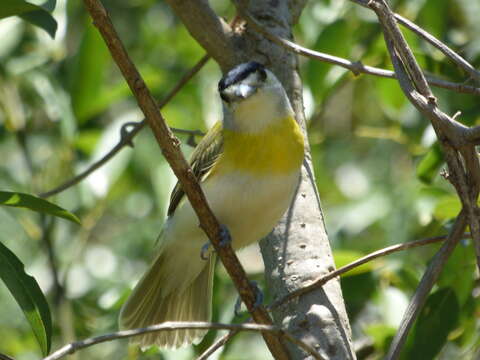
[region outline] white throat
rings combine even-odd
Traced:
[[[237,131],[244,133],[259,133],[263,131],[268,127],[283,120],[288,116],[293,116],[293,111],[283,88],[261,89],[255,94],[240,102],[232,104],[231,108],[225,110],[230,113],[225,118],[225,127]]]

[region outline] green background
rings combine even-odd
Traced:
[[[364,75],[356,77],[341,68],[300,57],[312,155],[329,236],[338,267],[371,251],[400,242],[445,234],[460,206],[451,185],[438,175],[444,164],[431,127],[408,102],[395,81]],[[46,295],[53,318],[52,350],[71,341],[117,330],[118,311],[135,280],[142,274],[154,252],[154,244],[165,217],[169,194],[176,180],[147,128],[134,139],[135,148],[124,148],[113,160],[78,185],[50,199],[79,217],[83,226],[20,209],[0,207],[0,241],[19,257]],[[45,31],[15,16],[0,21],[0,189],[35,194],[52,189],[102,156],[118,141],[122,123],[142,120],[141,113],[80,1],[60,0],[52,14],[58,25],[54,40]],[[455,251],[410,336],[404,354],[404,359],[477,359],[480,347],[480,291],[471,242],[465,239]],[[385,257],[341,279],[354,340],[372,345],[361,349],[373,359],[382,359],[406,306],[437,244]],[[156,98],[161,99],[204,53],[164,2],[149,0],[105,0],[123,42]],[[348,1],[309,1],[295,30],[296,42],[307,47],[382,68],[392,69],[375,14]],[[478,69],[480,65],[480,2],[469,0],[390,1],[395,11],[415,22],[460,53]],[[170,126],[203,131],[221,118],[221,105],[215,89],[222,73],[212,61],[161,111]],[[41,354],[30,326],[5,285],[0,282],[0,351],[21,360],[39,359]],[[407,31],[403,31],[424,71],[452,81],[463,82],[469,78],[438,51]],[[460,121],[469,125],[480,124],[480,98],[433,88],[442,109],[450,114],[461,111]],[[106,343],[79,352],[71,359],[159,359],[157,348],[142,354],[124,340]],[[265,359],[269,356],[261,337],[251,332],[239,335],[216,355],[223,359]],[[214,288],[214,321],[231,322],[246,319],[232,317],[236,293],[225,271],[219,265]],[[261,258],[255,248],[243,250],[241,259],[250,274],[263,285]],[[212,331],[198,347],[160,353],[163,359],[190,359],[211,343],[218,334]],[[222,17],[231,18],[235,11],[230,1],[216,0],[210,3]],[[56,288],[44,239],[54,244],[54,260],[61,288]],[[189,155],[188,137],[180,135],[184,152]]]

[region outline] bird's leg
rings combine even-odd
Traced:
[[[255,299],[254,308],[256,308],[262,305],[264,299],[264,295],[260,288],[259,287],[257,282],[252,280],[253,281],[249,281],[250,285],[253,287],[255,294]],[[235,304],[234,310],[235,316],[239,316],[241,311],[241,307],[242,301],[241,297],[239,296]]]

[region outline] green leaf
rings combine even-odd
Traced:
[[[372,339],[374,346],[376,350],[382,350],[382,352],[386,352],[397,330],[393,327],[383,323],[373,323],[373,324],[366,326],[364,330],[367,335]]]
[[[101,36],[96,28],[88,21],[86,28],[81,41],[80,48],[74,60],[71,82],[71,90],[73,109],[76,116],[80,124],[85,123],[91,115],[96,113],[91,109],[97,107],[106,72],[111,60],[108,50]]]
[[[23,311],[33,331],[42,351],[45,356],[49,353],[51,344],[52,327],[51,316],[47,301],[35,279],[31,276],[25,273],[23,264],[16,256],[13,252],[12,252],[0,242],[0,277],[7,287]]]
[[[43,10],[35,10],[37,11],[26,12],[19,16],[26,21],[44,30],[54,39],[57,28],[57,23],[55,19],[47,12]]]
[[[440,198],[437,203],[434,210],[434,217],[438,220],[445,221],[453,218],[457,216],[461,209],[461,203],[458,197],[453,195],[448,195]]]
[[[40,6],[21,0],[2,0],[0,7],[0,19],[12,16],[18,16],[34,25],[43,29],[53,38],[54,38],[57,28],[57,22],[49,12],[53,10],[56,2],[52,0],[47,1],[46,3]]]
[[[22,0],[2,0],[0,7],[0,19],[12,16],[18,16],[24,13],[41,9],[41,7],[27,2]]]
[[[430,184],[438,173],[440,167],[443,163],[444,159],[438,143],[435,143],[430,149],[427,153],[418,164],[416,173],[418,178],[425,183]]]
[[[318,37],[314,46],[314,49],[337,56],[344,57],[348,57],[351,46],[351,44],[344,39],[348,39],[350,34],[347,22],[342,19],[340,19],[326,26]],[[327,64],[317,61],[312,61],[306,66],[308,83],[316,99],[321,100],[324,96],[328,89],[334,86],[341,77],[335,79],[336,81],[326,78],[326,76],[332,68],[331,64]]]
[[[471,296],[475,283],[474,275],[476,267],[475,252],[473,248],[472,241],[469,239],[465,239],[458,244],[446,263],[437,282],[438,287],[448,287],[453,289],[459,302],[460,306],[463,306]]]
[[[77,216],[62,208],[50,202],[40,198],[27,194],[15,192],[10,192],[0,191],[0,205],[15,207],[20,207],[29,209],[38,212],[52,215],[63,218],[76,223],[80,225],[80,221]]]
[[[428,31],[433,35],[440,39],[444,37],[445,30],[448,29],[448,22],[443,20],[449,15],[447,13],[449,9],[450,1],[448,0],[427,0],[421,11],[419,12],[418,17],[418,22],[420,26],[428,26]]]
[[[454,329],[458,322],[460,307],[453,288],[442,288],[429,296],[425,305],[421,312],[410,337],[407,344],[404,359],[413,360],[417,360],[434,359],[446,342],[448,334]]]

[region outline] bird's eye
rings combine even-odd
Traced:
[[[266,80],[267,76],[267,74],[264,68],[262,67],[263,68],[259,68],[258,71],[259,77],[262,82]]]

